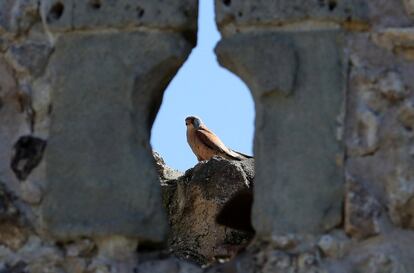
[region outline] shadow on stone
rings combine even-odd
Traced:
[[[182,175],[166,166],[160,157],[156,155],[156,160],[161,179],[164,205],[169,216],[170,230],[168,241],[170,251],[177,257],[192,261],[201,265],[206,265],[233,258],[239,251],[247,246],[254,234],[251,224],[245,221],[250,221],[251,203],[239,206],[242,211],[228,220],[223,222],[226,226],[218,224],[216,220],[221,211],[228,201],[239,195],[244,196],[250,192],[250,197],[254,174],[254,160],[234,161],[227,160],[220,157],[214,157],[210,160],[200,162],[193,168],[188,170]],[[231,205],[240,205],[240,202],[231,202]],[[227,210],[225,214],[232,210]]]

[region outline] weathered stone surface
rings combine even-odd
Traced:
[[[412,0],[216,0],[217,19],[220,30],[225,38],[220,47],[221,59],[248,84],[254,94],[257,111],[256,150],[258,172],[255,219],[259,232],[254,244],[240,251],[241,237],[229,236],[224,244],[221,236],[230,230],[216,225],[214,215],[226,198],[226,187],[215,187],[209,182],[230,178],[252,181],[252,165],[242,171],[226,161],[202,163],[184,176],[168,167],[158,158],[154,169],[148,141],[149,130],[161,98],[162,91],[196,40],[197,0],[0,0],[0,184],[0,273],[24,273],[206,272],[385,273],[408,273],[413,271],[414,185],[414,8]],[[148,251],[162,244],[137,243],[137,239],[159,241],[164,229],[156,168],[164,188],[164,204],[174,204],[169,212],[177,227],[175,237],[189,239],[174,242],[177,252],[194,260],[205,261],[205,256],[217,258],[221,261],[239,251],[244,252],[228,263],[206,269],[169,257],[166,251]],[[338,93],[345,78],[349,79],[347,86],[346,109],[334,125],[336,111],[340,112]],[[338,151],[337,161],[354,180],[344,190],[332,159]],[[346,156],[341,158],[342,149],[330,137],[346,140]],[[340,69],[342,52],[349,58],[349,70]],[[69,241],[50,237],[49,227],[56,235],[73,236]],[[339,213],[340,195],[345,197],[344,217]],[[43,148],[52,141],[51,156],[43,156]],[[213,174],[202,171],[207,165],[220,170]],[[341,28],[348,30],[344,36],[333,31],[320,31]],[[253,192],[250,187],[247,191],[251,205]],[[263,236],[272,235],[266,245]],[[280,234],[281,226],[290,234]],[[302,224],[292,228],[291,222]],[[326,228],[314,227],[315,222]],[[46,225],[38,225],[44,218]]]
[[[6,220],[15,219],[18,215],[18,211],[14,204],[13,203],[13,197],[6,189],[5,185],[0,180],[0,222],[2,222]]]
[[[24,228],[19,223],[14,220],[8,220],[4,221],[4,219],[0,224],[0,245],[7,247],[13,250],[13,251],[17,251],[18,250],[23,246],[27,239],[27,233]]]
[[[40,204],[43,196],[43,193],[41,187],[36,183],[32,181],[26,181],[21,184],[20,191],[20,197],[23,201],[28,203],[32,205],[36,205]]]
[[[47,24],[48,28],[53,31],[65,31],[77,29],[104,28],[123,28],[131,26],[145,26],[170,29],[189,29],[194,30],[197,28],[198,4],[198,0],[186,0],[178,1],[172,0],[164,1],[160,1],[155,4],[151,1],[141,0],[102,1],[100,0],[43,0],[41,6],[41,12],[43,21]]]
[[[138,241],[133,239],[120,236],[110,236],[105,238],[97,240],[97,243],[99,251],[98,255],[103,258],[109,259],[117,261],[126,261],[132,258],[136,258],[136,250],[138,245]]]
[[[414,240],[414,233],[411,231],[394,231],[387,235],[378,237],[361,244],[353,249],[345,260],[345,263],[336,263],[337,272],[362,272],[366,273],[389,272],[403,273],[404,272],[411,272],[414,267],[414,261],[412,258],[414,255],[413,249],[409,246]]]
[[[13,151],[13,147],[19,136],[26,134],[29,129],[25,120],[26,116],[22,110],[20,97],[18,91],[16,80],[12,68],[6,63],[5,59],[0,56],[0,136],[1,141],[0,148],[0,179],[9,186],[13,180],[14,175],[10,166],[12,159]]]
[[[371,40],[369,35],[364,34],[350,36],[349,47],[351,63],[346,130],[346,138],[348,158],[346,162],[346,170],[357,181],[363,181],[370,193],[382,206],[387,207],[392,221],[398,226],[407,228],[413,227],[411,202],[414,192],[411,186],[413,178],[412,166],[414,165],[411,147],[413,147],[413,134],[410,123],[410,105],[414,95],[413,93],[414,81],[412,74],[414,70],[414,64],[394,51],[378,43],[378,39]],[[370,116],[370,119],[364,119],[363,116]]]
[[[321,250],[322,254],[330,258],[336,259],[340,259],[345,256],[346,253],[348,253],[352,245],[351,240],[342,230],[334,230],[332,233],[321,236],[320,240],[318,242],[318,246]]]
[[[305,20],[322,23],[319,27],[326,23],[330,22],[344,24],[346,28],[355,29],[366,29],[370,26],[377,27],[382,25],[392,27],[399,26],[403,26],[413,22],[408,16],[401,1],[375,0],[377,1],[355,0],[292,0],[288,1],[282,0],[264,0],[258,1],[236,0],[216,0],[216,20],[221,31],[226,34],[226,27],[231,26],[242,27],[279,26],[289,24],[295,24]],[[312,24],[308,22],[308,26],[312,28]],[[319,28],[317,23],[314,27]]]
[[[259,35],[254,37],[248,35],[226,40],[218,47],[216,52],[219,56],[221,62],[227,63],[231,62],[230,56],[225,55],[236,48],[243,51],[243,57],[239,59],[237,65],[231,65],[237,75],[242,76],[248,85],[256,92],[255,96],[260,97],[269,96],[276,93],[280,93],[285,96],[290,95],[296,87],[299,68],[299,57],[292,41],[287,36],[263,35]],[[242,46],[257,38],[257,39],[251,47]]]
[[[67,258],[63,266],[64,272],[77,273],[83,273],[86,271],[87,267],[87,261],[86,259],[78,258]]]
[[[27,32],[35,23],[40,21],[39,9],[39,1],[35,0],[4,0],[0,2],[0,32],[4,31],[11,32],[15,34],[21,34]]]
[[[400,163],[400,166],[396,167],[395,173],[391,176],[387,183],[386,188],[389,199],[388,207],[391,218],[396,225],[405,228],[414,228],[414,187],[413,183],[414,179],[414,171],[412,168],[414,161],[411,157],[406,163]]]
[[[164,199],[169,215],[171,230],[169,238],[169,245],[174,255],[192,260],[201,264],[209,264],[221,258],[228,258],[234,256],[240,248],[244,247],[249,240],[252,234],[231,229],[217,224],[216,217],[226,202],[235,194],[248,188],[252,183],[254,175],[253,160],[237,161],[229,161],[219,157],[214,157],[210,160],[201,162],[192,169],[188,170],[185,175],[174,181],[170,181],[163,187]],[[249,213],[249,211],[241,211],[240,214]]]
[[[73,34],[62,36],[57,43],[47,71],[54,91],[52,96],[53,108],[50,135],[46,152],[47,176],[47,188],[45,198],[42,204],[44,220],[48,228],[56,235],[66,236],[108,234],[117,234],[158,241],[164,238],[166,230],[165,214],[163,213],[159,183],[149,145],[150,129],[161,101],[163,90],[189,54],[192,46],[178,34],[147,33],[133,32],[131,33],[105,33],[97,35],[81,34]]]
[[[1,1],[0,6],[0,26],[3,31],[10,28],[10,11],[12,7],[14,1],[12,0],[4,0],[6,1]]]
[[[413,16],[414,14],[414,1],[412,0],[403,0],[405,5],[405,7],[407,11],[407,13]]]
[[[342,108],[345,85],[343,60],[340,41],[341,33],[337,31],[318,31],[289,33],[277,32],[258,34],[240,34],[222,40],[216,50],[220,63],[238,75],[247,83],[251,90],[256,103],[256,120],[255,153],[257,171],[253,219],[256,230],[260,235],[269,235],[273,233],[322,232],[335,226],[341,221],[341,205],[343,186],[343,173],[336,161],[343,156],[343,147],[336,139],[337,120]],[[292,84],[286,84],[284,78],[267,72],[267,81],[260,80],[263,75],[257,76],[253,69],[263,63],[268,67],[274,66],[273,71],[282,71],[287,65],[288,71],[297,72],[286,80],[294,79]],[[272,58],[268,54],[272,48],[286,48],[287,43],[291,49],[272,52]],[[263,89],[262,82],[271,82],[273,87]],[[292,89],[290,96],[284,97],[287,93],[286,86]],[[297,69],[290,69],[292,62],[297,62]],[[295,55],[297,58],[288,58]],[[252,53],[256,58],[251,58]]]
[[[157,273],[201,273],[205,271],[199,267],[192,264],[181,261],[175,258],[169,258],[163,259],[155,260],[144,262],[137,267],[135,273],[144,273],[148,272]]]
[[[414,27],[409,28],[391,28],[380,31],[377,33],[373,34],[373,39],[376,44],[394,52],[399,55],[404,57],[412,62],[414,59]]]
[[[16,67],[23,71],[28,72],[35,77],[40,76],[44,70],[46,65],[47,65],[48,59],[53,50],[50,44],[30,41],[23,44],[15,45],[11,46],[9,50],[9,54],[10,58],[14,61]]]
[[[77,241],[69,244],[65,246],[66,254],[66,256],[71,257],[90,257],[96,249],[96,245],[92,240],[88,239],[84,239]]]
[[[178,179],[179,177],[183,175],[184,174],[180,172],[171,168],[165,164],[165,162],[158,152],[153,152],[154,160],[155,158],[156,168],[158,173],[161,180],[161,183],[167,183],[172,180]]]
[[[244,0],[215,0],[216,5],[217,21],[220,27],[230,22],[242,25],[254,25],[267,24],[271,23],[276,25],[286,22],[294,22],[307,19],[318,20],[333,20],[337,21],[354,20],[366,20],[368,8],[366,1],[362,0],[329,1],[325,0],[320,1],[316,0],[305,1],[301,0],[285,1],[283,0],[269,1],[262,0],[253,2]]]
[[[11,249],[13,251],[17,251],[23,246],[27,239],[28,235],[26,228],[22,224],[20,220],[20,215],[18,210],[15,205],[16,197],[11,195],[11,193],[7,191],[5,185],[4,186],[0,180],[0,247]],[[1,252],[0,255],[0,262],[1,260]]]
[[[398,119],[403,126],[409,131],[414,129],[414,100],[411,101],[409,100],[404,103],[404,104],[400,109],[398,113]]]
[[[26,268],[28,272],[38,273],[45,272],[61,272],[60,266],[64,260],[64,256],[61,250],[56,246],[47,242],[36,236],[30,236],[28,240],[24,246],[19,250],[17,257],[22,257],[22,260],[27,264]],[[9,257],[12,259],[16,259],[16,255],[15,257]]]
[[[380,225],[379,223],[382,212],[383,212],[381,206],[377,200],[371,196],[364,186],[350,178],[347,179],[345,202],[345,231],[351,236],[360,239],[376,235],[380,232]]]

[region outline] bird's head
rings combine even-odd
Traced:
[[[201,119],[195,116],[190,116],[186,118],[185,121],[187,127],[190,126],[195,127],[193,128],[198,129],[202,124],[202,123]]]

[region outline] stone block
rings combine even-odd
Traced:
[[[216,0],[216,8],[218,25],[222,25],[231,22],[242,25],[264,24],[269,22],[276,23],[292,22],[311,19],[316,20],[332,20],[336,21],[355,20],[364,20],[367,13],[367,5],[365,0],[347,0],[343,1],[329,0],[267,0],[257,1],[235,0]]]
[[[251,89],[256,107],[255,157],[256,161],[255,196],[253,215],[253,222],[258,235],[268,235],[282,233],[318,233],[330,229],[341,222],[344,180],[342,167],[336,162],[343,157],[344,147],[335,137],[340,115],[344,105],[345,73],[346,66],[343,61],[341,32],[336,30],[308,32],[271,32],[255,34],[238,34],[222,40],[216,49],[220,64],[241,77]],[[270,71],[254,70],[262,64]]]
[[[86,0],[42,0],[41,11],[43,20],[51,31],[62,31],[78,29],[103,28],[115,28],[137,26],[144,26],[173,29],[197,29],[198,0],[185,0],[177,1],[173,0],[163,1],[159,1],[155,5],[153,1],[143,0]]]
[[[65,237],[81,235],[98,235],[113,234],[136,237],[145,240],[159,241],[163,239],[166,231],[167,222],[163,211],[159,181],[149,143],[151,126],[160,105],[164,89],[190,53],[192,46],[180,34],[164,33],[123,32],[119,33],[83,34],[78,33],[68,34],[60,37],[45,73],[50,80],[53,109],[51,115],[50,135],[45,153],[46,172],[47,180],[44,200],[42,204],[43,218],[47,228],[55,235]]]
[[[227,215],[228,222],[222,224],[233,224],[225,226],[220,224],[219,216],[230,200],[238,194],[251,191],[254,174],[253,166],[254,160],[233,161],[224,159],[220,157],[214,157],[208,161],[202,161],[193,168],[188,170],[185,174],[177,179],[169,180],[163,187],[164,202],[168,212],[171,229],[169,236],[169,248],[176,256],[190,260],[202,265],[211,264],[221,258],[225,259],[235,256],[239,250],[245,247],[250,240],[254,232],[252,230],[247,231],[234,225],[246,219],[251,230],[250,220],[251,202],[236,208],[231,215]]]
[[[217,23],[222,30],[226,25],[233,24],[238,27],[277,26],[304,21],[308,21],[324,23],[330,22],[344,24],[350,27],[357,27],[361,23],[366,25],[397,26],[403,26],[412,21],[407,14],[401,1],[375,0],[376,1],[356,0],[265,0],[258,1],[236,0],[215,0],[216,5]]]
[[[414,68],[414,63],[403,56],[393,46],[405,41],[409,44],[410,31],[403,31],[398,29],[388,30],[373,35],[365,34],[351,35],[348,48],[352,66],[349,79],[349,92],[347,104],[346,141],[348,158],[346,164],[346,171],[358,181],[363,181],[369,191],[387,210],[388,215],[394,225],[403,228],[414,228],[413,214],[414,208],[413,198],[414,194],[414,189],[411,185],[414,178],[413,166],[414,162],[413,151],[412,109],[414,82],[413,74]],[[361,122],[361,118],[368,114],[373,117],[371,125],[366,122]]]

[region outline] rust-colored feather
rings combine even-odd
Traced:
[[[202,124],[200,119],[195,117],[186,117],[187,133],[187,140],[192,150],[196,156],[199,161],[207,160],[216,155],[221,156],[228,159],[237,160],[242,160],[251,157],[227,148],[225,144],[220,140],[220,138],[211,131],[203,124]],[[193,123],[197,123],[196,125]]]

